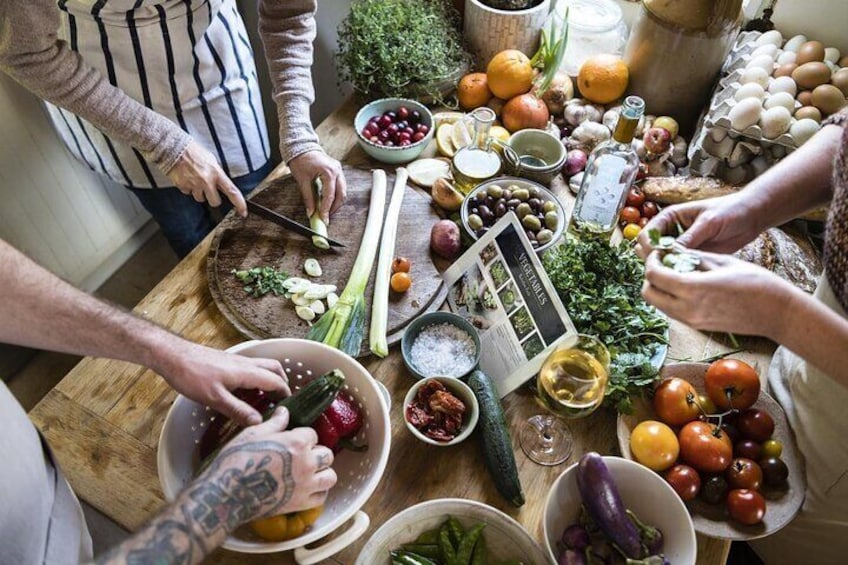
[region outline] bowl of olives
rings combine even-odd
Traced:
[[[476,240],[488,231],[498,220],[509,212],[515,213],[537,253],[541,252],[550,247],[562,237],[565,226],[565,212],[562,205],[553,193],[539,183],[518,177],[499,177],[482,183],[466,196],[460,211],[463,227],[472,238]]]

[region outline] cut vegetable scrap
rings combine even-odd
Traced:
[[[309,258],[305,260],[303,268],[306,274],[312,277],[318,277],[322,275],[322,269],[319,262],[313,258]]]
[[[414,161],[406,166],[408,177],[411,181],[418,185],[430,189],[439,178],[450,176],[450,162],[439,158],[426,158]]]

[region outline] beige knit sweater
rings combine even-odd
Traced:
[[[111,137],[128,143],[140,151],[148,161],[167,173],[178,160],[191,138],[175,123],[149,109],[109,83],[105,77],[90,66],[62,40],[58,39],[59,13],[54,0],[0,0],[0,69],[36,95],[87,120]],[[315,98],[311,79],[312,43],[316,34],[315,16],[316,0],[260,0],[260,29],[270,69],[280,124],[280,151],[286,163],[304,152],[321,149],[309,118],[309,108]]]

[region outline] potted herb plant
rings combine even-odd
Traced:
[[[464,34],[479,67],[484,68],[495,54],[506,49],[518,49],[530,57],[537,51],[541,30],[550,11],[552,0],[465,0],[464,25]]]

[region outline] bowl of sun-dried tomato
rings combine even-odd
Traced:
[[[411,387],[404,400],[404,417],[407,427],[416,438],[431,445],[440,446],[448,446],[457,444],[465,440],[472,432],[477,423],[479,415],[478,401],[470,387],[460,380],[450,377],[433,377],[419,380]]]

